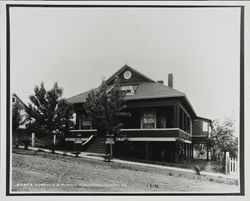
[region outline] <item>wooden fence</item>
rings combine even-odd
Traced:
[[[239,164],[237,158],[232,158],[229,156],[229,152],[226,152],[226,156],[225,169],[225,173],[227,174],[234,175],[238,175],[239,171]]]
[[[230,172],[229,170],[230,174],[237,174],[238,172],[238,162],[237,158],[230,158]]]

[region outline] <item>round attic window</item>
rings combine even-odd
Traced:
[[[124,78],[126,79],[130,79],[132,75],[130,71],[125,71],[124,74]]]

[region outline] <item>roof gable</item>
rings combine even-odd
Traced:
[[[126,84],[132,84],[146,82],[156,82],[141,73],[137,71],[131,67],[127,65],[125,65],[113,75],[106,81],[107,85],[111,85],[113,84],[116,77],[118,76],[120,80],[120,83],[121,85]]]
[[[18,105],[21,109],[25,109],[23,108],[27,107],[25,103],[21,100],[17,94],[13,93],[12,96],[13,97],[17,98],[16,99],[16,102],[14,104],[18,104]],[[11,103],[13,104],[13,102]]]

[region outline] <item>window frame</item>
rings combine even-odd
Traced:
[[[142,112],[141,117],[141,129],[156,129],[157,127],[156,128],[157,124],[157,120],[156,111],[154,110],[146,110]],[[154,124],[153,122],[154,126],[153,128],[144,128],[144,124],[146,124],[148,123],[144,123],[144,118],[146,113],[150,113],[154,115]],[[149,123],[147,124],[151,124],[153,123]]]

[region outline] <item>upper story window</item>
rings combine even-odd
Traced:
[[[153,111],[147,111],[143,113],[142,118],[142,128],[147,129],[152,129],[156,128],[156,113]]]
[[[89,119],[85,117],[87,116],[81,115],[77,115],[77,123],[76,121],[77,125],[76,124],[78,130],[79,129],[85,129],[87,130],[92,129],[92,121]]]
[[[204,132],[208,132],[208,122],[204,121],[203,122],[203,126],[202,131]]]
[[[127,96],[128,95],[134,95],[135,91],[135,86],[129,85],[131,86],[121,86],[121,90],[125,92]]]
[[[81,129],[92,129],[92,121],[87,118],[83,116],[82,118],[82,122]]]

